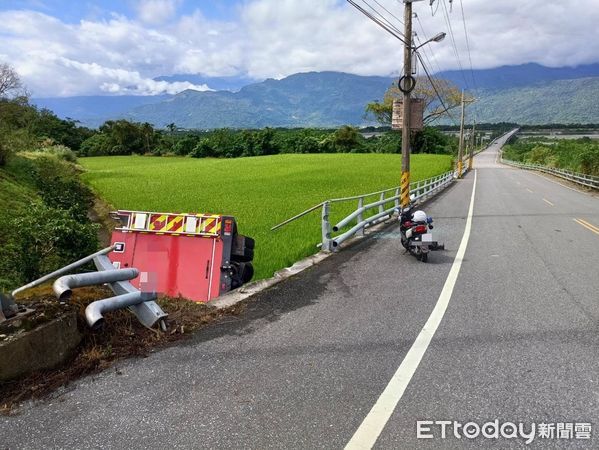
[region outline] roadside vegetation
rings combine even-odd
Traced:
[[[0,98],[0,212],[0,289],[7,289],[29,281],[97,249],[97,228],[88,217],[88,212],[93,200],[93,193],[79,180],[80,169],[75,165],[76,155],[71,148],[77,148],[90,134],[89,130],[78,128],[74,122],[61,120],[48,111],[38,110],[30,105],[26,97],[20,96],[13,98]]]
[[[504,157],[509,160],[540,165],[557,168],[565,169],[585,174],[599,176],[599,142],[586,137],[579,139],[552,139],[544,137],[534,137],[530,138],[517,138],[509,145],[504,148]]]

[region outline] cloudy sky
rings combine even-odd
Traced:
[[[212,77],[241,76],[254,79],[279,78],[296,72],[333,70],[365,75],[389,75],[399,73],[402,55],[401,44],[343,0],[39,0],[0,0],[0,62],[7,62],[16,68],[34,96],[41,97],[99,94],[142,94],[175,93],[188,88],[207,90],[210,85],[185,82],[154,81],[156,77],[177,74],[199,74]],[[454,38],[426,46],[425,60],[433,71],[463,67],[488,68],[509,64],[535,62],[550,66],[569,66],[599,62],[599,0],[452,0],[436,0],[431,7],[430,0],[414,2],[415,27],[419,40],[452,29]],[[354,0],[366,8],[370,5],[383,14],[398,28],[403,27],[393,15],[403,19],[401,0]],[[462,18],[462,2],[470,50],[469,56]]]

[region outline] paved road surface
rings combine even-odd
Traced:
[[[433,428],[435,439],[416,439],[416,420],[474,422],[525,422],[527,432],[532,423],[592,423],[592,441],[536,438],[530,447],[599,448],[599,234],[581,222],[599,227],[599,198],[571,190],[541,176],[495,163],[499,143],[476,157],[476,190],[472,207],[471,230],[463,258],[454,261],[466,227],[475,178],[472,172],[425,206],[428,213],[435,217],[437,235],[446,243],[446,253],[432,253],[426,265],[401,252],[397,226],[364,241],[256,297],[242,318],[208,328],[188,343],[161,351],[147,358],[120,363],[120,374],[111,369],[99,376],[82,380],[74,389],[53,400],[25,408],[20,416],[0,419],[0,448],[316,448],[332,449],[346,447],[383,392],[380,402],[390,402],[388,419],[375,421],[381,432],[369,428],[362,434],[379,448],[435,448],[488,447],[492,443],[486,438],[456,439],[451,431],[442,440],[439,428]],[[409,351],[398,381],[408,385],[402,395],[385,389]],[[490,440],[497,448],[524,447],[524,438]],[[449,286],[456,279],[446,311],[438,311]],[[442,318],[438,327],[422,329],[431,315]],[[415,370],[406,379],[405,365]],[[427,348],[420,339],[432,336]],[[415,353],[423,358],[412,364]]]

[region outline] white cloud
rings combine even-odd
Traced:
[[[174,17],[177,9],[180,4],[180,0],[141,0],[137,2],[136,8],[139,18],[145,23],[153,25],[161,24],[168,21]]]
[[[0,46],[3,58],[15,66],[35,96],[95,94],[101,92],[148,94],[208,87],[152,80],[157,76],[184,73],[220,76],[247,74],[256,78],[281,77],[300,71],[338,70],[365,75],[389,75],[400,71],[403,56],[400,43],[342,0],[247,0],[239,3],[236,16],[228,21],[209,19],[199,10],[187,15],[177,15],[180,0],[147,0],[136,2],[137,18],[114,15],[109,19],[85,20],[75,24],[65,23],[49,15],[26,10],[0,12]],[[565,0],[559,3],[542,0],[506,0],[499,2],[484,0],[463,0],[467,21],[474,68],[484,68],[532,62],[553,66],[585,64],[599,61],[595,43],[599,41],[599,11],[596,0]],[[420,20],[414,23],[420,38],[449,30],[441,7],[432,17],[428,1],[413,3]],[[449,35],[443,42],[429,44],[423,50],[434,71],[459,68]],[[469,67],[459,3],[454,1],[451,22],[463,68]],[[378,0],[400,19],[402,3],[396,0]],[[424,25],[426,34],[420,28],[420,22]]]

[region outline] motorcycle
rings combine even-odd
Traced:
[[[428,231],[433,229],[433,221],[432,217],[427,216],[425,212],[420,210],[413,211],[414,207],[410,206],[401,211],[399,215],[401,239],[401,243],[405,249],[419,260],[426,263],[428,259],[428,252],[433,251],[444,250],[444,244],[440,244],[433,239],[433,235]]]

